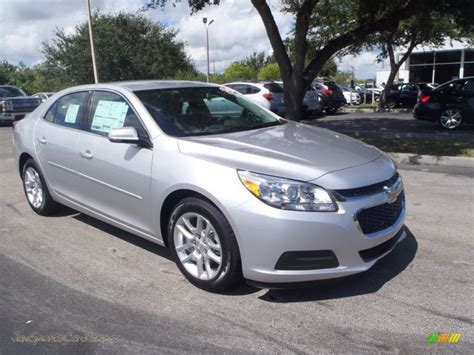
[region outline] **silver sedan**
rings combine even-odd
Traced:
[[[244,279],[259,285],[299,282],[338,277],[365,271],[393,249],[405,236],[404,227],[405,204],[402,181],[392,160],[379,150],[337,133],[285,120],[249,101],[230,88],[194,82],[160,81],[139,81],[74,87],[56,94],[14,127],[13,142],[18,172],[22,178],[26,198],[32,209],[40,215],[52,215],[61,205],[65,205],[171,249],[178,267],[190,282],[203,289],[218,292],[236,285]]]

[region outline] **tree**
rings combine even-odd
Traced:
[[[401,20],[408,19],[418,12],[436,8],[443,12],[455,14],[457,22],[462,20],[468,23],[472,23],[472,17],[467,16],[460,8],[464,3],[467,7],[472,0],[433,0],[429,1],[405,0],[280,0],[283,5],[282,10],[294,15],[295,30],[294,35],[294,45],[295,59],[291,59],[274,18],[270,7],[266,0],[249,0],[261,17],[273,50],[274,57],[279,66],[284,84],[284,95],[286,107],[287,118],[298,121],[301,116],[303,101],[307,86],[314,80],[327,60],[351,45],[362,42],[371,34],[396,27]],[[187,0],[193,12],[198,11],[207,5],[218,5],[221,0]],[[163,6],[169,0],[149,0],[151,6]],[[307,52],[310,48],[308,40],[314,38],[318,44],[312,52]],[[306,59],[309,54],[311,59],[308,64]]]
[[[255,74],[254,70],[251,66],[243,64],[240,62],[233,62],[224,72],[224,77],[227,82],[234,81],[248,80],[252,80],[255,78]]]
[[[270,63],[260,69],[258,73],[258,80],[280,80],[281,76],[280,70],[278,64],[276,63]]]
[[[183,77],[197,75],[193,64],[184,51],[184,44],[176,39],[176,31],[154,22],[138,14],[120,13],[112,15],[105,15],[96,12],[93,16],[93,25],[98,71],[101,82],[137,79],[167,79],[178,75]],[[43,52],[45,56],[45,68],[55,68],[66,81],[74,85],[93,82],[93,73],[91,65],[91,57],[89,44],[87,22],[76,25],[74,33],[68,35],[62,30],[58,29],[52,42],[43,44]]]
[[[379,57],[382,60],[388,58],[390,65],[390,73],[383,93],[379,101],[379,110],[383,110],[386,104],[387,98],[397,74],[400,68],[406,61],[417,45],[436,47],[444,44],[446,38],[461,40],[463,36],[466,36],[468,29],[457,24],[452,17],[437,11],[427,11],[417,14],[411,18],[400,22],[397,27],[376,33],[369,43],[370,48],[378,45],[381,50]],[[398,48],[404,51],[403,55],[397,59],[395,52]],[[473,33],[469,34],[472,38]]]

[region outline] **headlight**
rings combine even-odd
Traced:
[[[255,196],[267,204],[274,207],[286,210],[305,211],[334,212],[338,210],[337,203],[325,189],[312,184],[265,175],[239,170],[238,173],[240,179],[246,188]]]

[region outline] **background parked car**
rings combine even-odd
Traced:
[[[32,97],[36,97],[41,99],[42,101],[43,102],[47,100],[47,99],[53,95],[54,95],[54,92],[39,92],[41,93],[36,93],[32,95]]]
[[[24,118],[26,114],[31,112],[42,103],[41,99],[33,97],[29,97],[20,89],[14,86],[8,85],[0,85],[0,123],[9,123]]]
[[[323,82],[314,82],[313,86],[318,93],[321,99],[322,108],[329,114],[333,114],[337,112],[338,109],[346,104],[346,100],[342,91],[335,82],[331,81],[325,81]]]
[[[361,104],[361,97],[359,93],[354,89],[349,88],[349,87],[339,85],[341,86],[339,86],[343,92],[344,98],[345,98],[347,103],[350,104],[352,100],[352,104],[354,105],[358,105]]]
[[[321,114],[322,110],[320,99],[317,92],[316,91],[313,87],[310,87],[306,92],[304,97],[303,106],[303,116],[306,117],[311,116],[315,116]],[[279,84],[283,89],[283,82],[281,81],[277,81],[275,82]]]
[[[424,120],[436,122],[444,129],[452,130],[458,128],[465,123],[474,123],[474,76],[461,79],[455,80],[446,83],[433,90],[422,90],[419,95],[418,102],[414,109],[414,117],[419,120]]]
[[[386,101],[386,107],[391,108],[401,107],[412,108],[416,104],[418,97],[419,90],[430,91],[436,87],[432,84],[424,83],[402,83],[398,84],[392,85],[391,89]]]
[[[244,95],[249,99],[262,106],[281,116],[285,116],[285,110],[282,87],[278,84],[274,82],[234,82],[223,84],[226,86],[231,88]]]

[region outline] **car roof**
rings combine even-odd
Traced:
[[[231,82],[223,84],[224,85],[247,85],[262,86],[267,83],[249,81],[239,81],[235,82]]]
[[[194,81],[168,80],[139,80],[135,81],[131,81],[111,82],[106,84],[116,85],[127,89],[132,91],[136,91],[158,89],[182,88],[205,87],[217,87],[220,85],[201,82]]]

